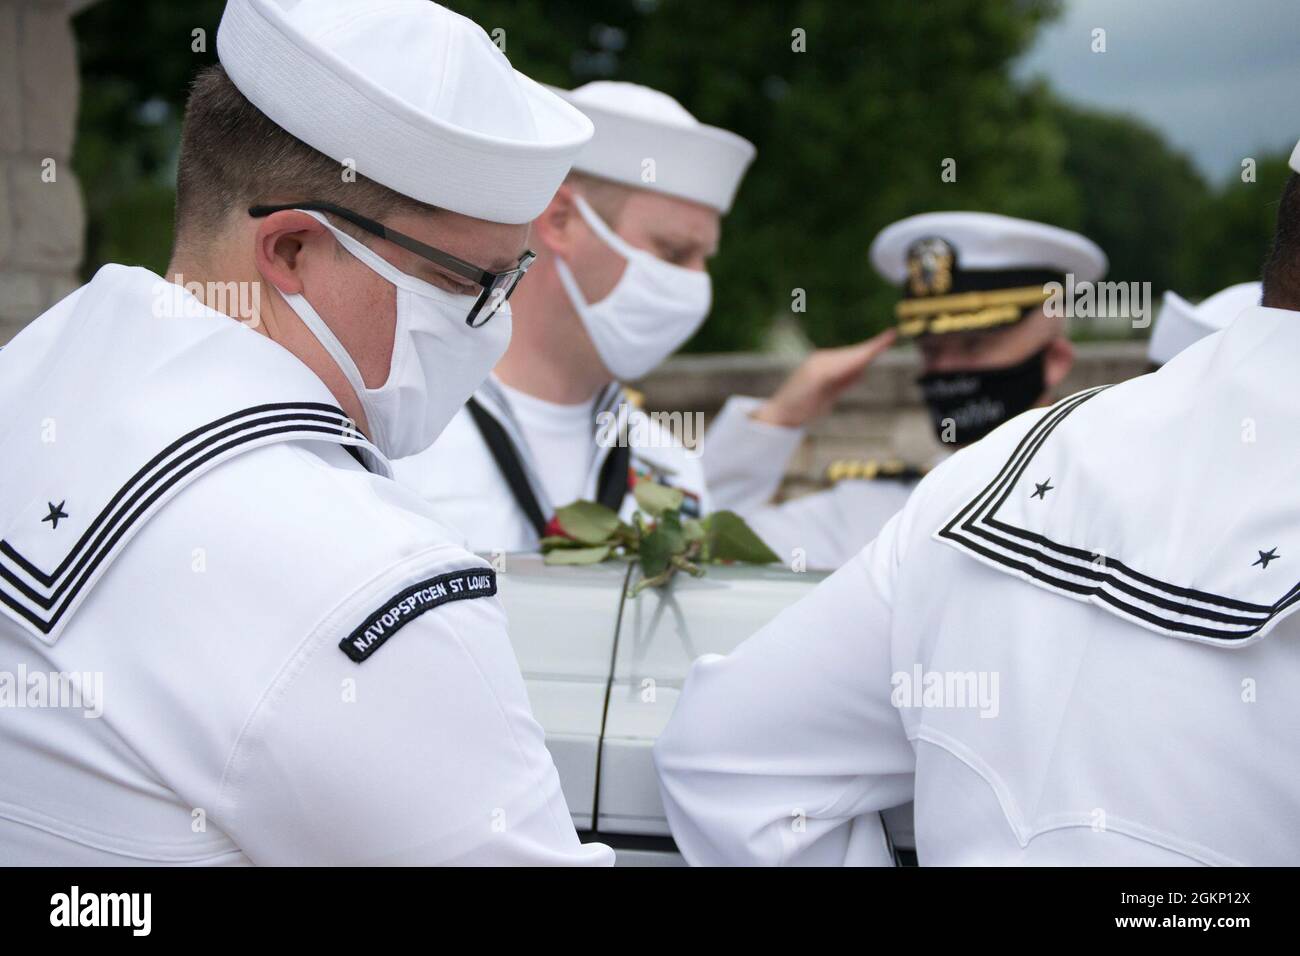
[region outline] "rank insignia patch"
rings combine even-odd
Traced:
[[[427,612],[450,602],[496,595],[497,587],[495,572],[491,568],[475,567],[442,574],[420,582],[395,595],[338,644],[340,648],[355,663],[362,663],[405,625]]]
[[[952,285],[955,254],[950,244],[941,238],[934,237],[917,240],[907,249],[907,264],[909,289],[912,295],[917,297],[942,295],[948,292]]]
[[[1259,557],[1251,566],[1259,566],[1266,569],[1271,561],[1279,559],[1281,556],[1276,553],[1277,548],[1275,547],[1267,551],[1258,551]]]
[[[65,500],[56,505],[52,502],[48,503],[49,511],[48,515],[41,519],[42,522],[50,522],[51,529],[57,529],[59,520],[68,518],[68,514],[63,510],[67,500]]]

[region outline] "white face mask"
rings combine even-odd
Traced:
[[[333,358],[353,388],[368,420],[371,441],[389,458],[407,457],[429,447],[464,403],[482,383],[508,347],[512,325],[508,302],[483,326],[472,329],[465,323],[477,297],[447,292],[399,270],[362,243],[331,225],[320,213],[305,212],[325,224],[345,250],[396,287],[396,325],[389,374],[384,384],[374,389],[366,387],[355,362],[319,314],[301,294],[284,294],[284,299]]]
[[[628,261],[625,270],[612,291],[597,303],[587,304],[566,262],[556,258],[556,270],[570,301],[583,322],[600,357],[610,372],[620,379],[638,379],[657,366],[692,336],[709,312],[712,296],[709,274],[666,263],[648,251],[632,246],[611,230],[579,195],[574,202],[588,225],[610,247]]]

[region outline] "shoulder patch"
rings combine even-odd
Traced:
[[[356,663],[362,663],[405,625],[427,612],[450,602],[495,595],[497,591],[496,573],[492,568],[474,567],[441,574],[418,583],[394,595],[372,614],[339,644],[340,649]]]

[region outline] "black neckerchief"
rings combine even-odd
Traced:
[[[550,517],[544,514],[526,474],[519,450],[500,423],[472,396],[467,403],[467,408],[498,468],[505,480],[515,500],[539,537],[543,537]],[[626,441],[620,441],[608,454],[601,468],[597,485],[597,502],[617,512],[620,508],[628,490],[628,476],[630,460],[630,449]]]

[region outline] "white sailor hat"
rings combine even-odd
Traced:
[[[358,173],[413,199],[480,219],[506,223],[527,223],[546,207],[593,128],[582,113],[512,68],[504,55],[475,23],[428,0],[228,0],[218,32],[218,57],[236,87],[277,125],[339,163],[351,162]]]
[[[578,171],[636,187],[681,197],[706,205],[724,214],[728,212],[745,171],[756,154],[754,145],[742,137],[723,129],[702,124],[671,96],[641,85],[612,81],[593,81],[571,91],[555,90],[558,94],[583,111],[595,125],[595,135],[572,165]]]
[[[1230,286],[1194,305],[1170,289],[1164,293],[1161,309],[1155,321],[1148,347],[1148,356],[1151,362],[1163,365],[1186,348],[1205,336],[1225,328],[1245,309],[1259,304],[1262,296],[1262,284],[1258,282],[1247,282]]]
[[[1298,142],[1290,157],[1289,164],[1291,169],[1300,174],[1300,142]]]
[[[988,329],[1016,323],[1042,305],[1049,296],[1048,282],[1064,282],[1068,274],[1077,282],[1094,282],[1106,273],[1107,258],[1099,247],[1085,236],[1053,226],[994,214],[975,212],[938,212],[915,215],[884,228],[870,245],[870,262],[885,279],[901,287],[903,298],[896,307],[899,334],[908,336]]]

